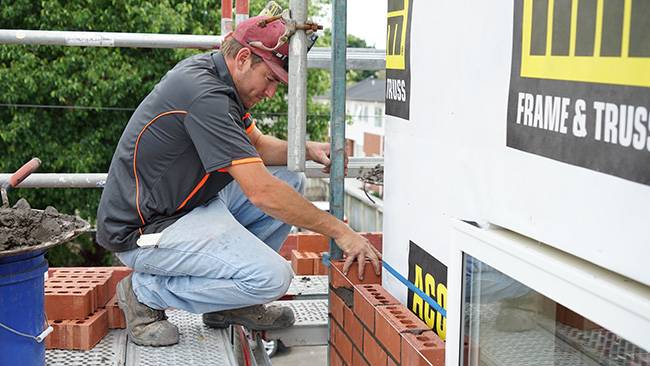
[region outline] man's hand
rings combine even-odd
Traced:
[[[309,141],[306,144],[306,156],[307,160],[311,160],[318,163],[325,165],[322,171],[327,174],[330,172],[331,161],[330,158],[330,143],[313,142]],[[345,173],[347,175],[348,156],[346,152],[344,161]]]
[[[360,280],[363,280],[363,276],[366,260],[370,260],[374,266],[375,272],[378,276],[380,273],[380,264],[381,254],[366,238],[353,231],[351,231],[342,237],[335,240],[347,256],[343,268],[343,272],[347,275],[349,269],[355,259],[358,261],[358,275]]]

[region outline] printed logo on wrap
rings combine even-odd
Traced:
[[[409,244],[408,271],[408,280],[438,303],[442,309],[447,309],[447,267],[416,244],[410,240]],[[413,292],[409,290],[407,297],[407,305],[410,310],[422,320],[444,341],[446,338],[446,317],[444,317],[419,296]]]
[[[387,19],[386,69],[386,85],[385,104],[386,114],[409,120],[410,92],[410,37],[412,0],[388,0]]]
[[[650,186],[650,0],[515,0],[512,66],[507,119],[507,146],[512,148]]]

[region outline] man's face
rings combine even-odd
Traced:
[[[248,57],[246,61],[238,68],[238,72],[234,79],[235,85],[240,98],[245,108],[249,109],[265,98],[271,98],[275,94],[279,81],[269,67],[263,62],[259,62],[252,66],[251,57]]]

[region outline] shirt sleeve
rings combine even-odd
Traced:
[[[262,162],[257,151],[250,141],[242,125],[238,120],[240,115],[228,96],[214,92],[208,92],[197,98],[190,107],[184,122],[185,127],[198,153],[205,171],[209,173],[231,165],[241,163]]]

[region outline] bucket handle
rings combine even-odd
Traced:
[[[48,326],[45,330],[38,335],[37,336],[33,336],[29,334],[23,333],[12,328],[0,322],[0,326],[8,331],[20,336],[28,338],[33,339],[37,342],[40,343],[53,331],[53,327],[52,326]]]

